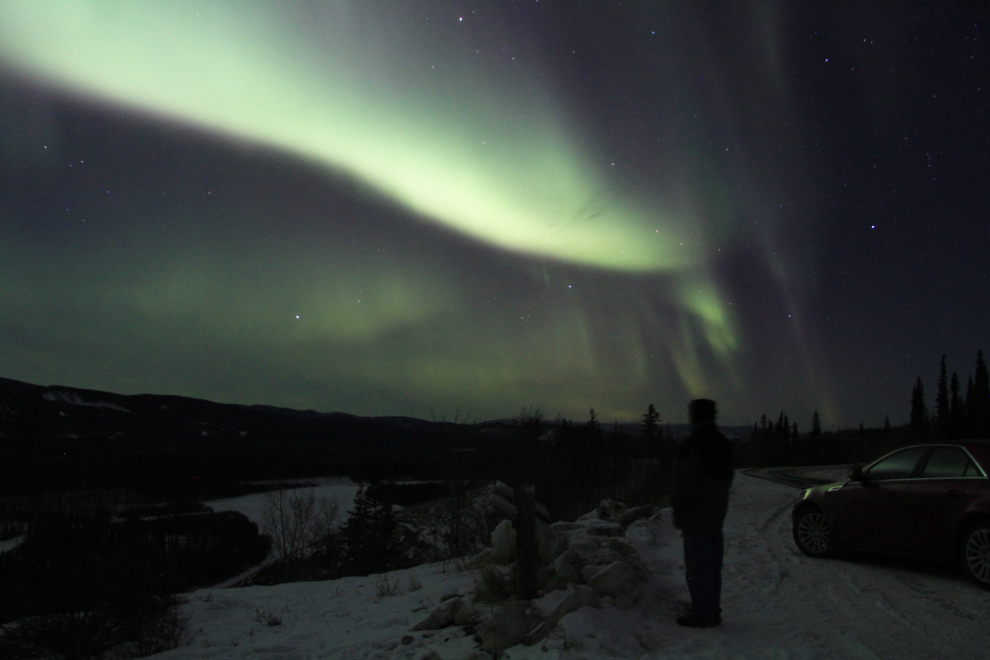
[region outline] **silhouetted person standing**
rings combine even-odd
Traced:
[[[718,431],[715,424],[716,406],[714,401],[707,399],[695,399],[689,403],[689,418],[692,430],[676,451],[674,466],[674,477],[671,498],[675,527],[682,531],[686,578],[692,601],[691,612],[677,618],[677,624],[692,627],[710,627],[720,624],[721,571],[723,560],[723,541],[722,526],[727,512],[729,493],[733,477],[733,448],[725,436]]]

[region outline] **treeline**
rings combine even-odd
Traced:
[[[974,372],[968,375],[964,391],[957,371],[948,376],[945,354],[941,357],[940,370],[932,413],[926,403],[924,385],[919,375],[911,395],[909,424],[892,428],[887,417],[882,428],[865,428],[838,430],[823,430],[818,411],[813,412],[809,432],[801,433],[797,422],[791,421],[786,413],[780,412],[776,420],[763,415],[754,425],[748,442],[736,445],[736,467],[763,467],[805,465],[823,465],[868,462],[894,449],[912,443],[972,438],[977,439],[990,438],[990,379],[983,352],[979,350],[976,355]]]
[[[660,414],[651,403],[642,417],[638,432],[630,433],[617,422],[609,426],[602,426],[593,408],[585,422],[581,423],[558,417],[553,423],[546,423],[540,410],[524,411],[517,420],[518,439],[513,463],[503,479],[526,481],[535,485],[538,500],[545,505],[556,519],[572,519],[596,507],[602,499],[612,499],[630,504],[662,503],[669,492],[674,448],[674,441],[662,428]]]
[[[857,429],[823,430],[817,410],[813,413],[810,432],[800,433],[797,422],[791,422],[786,414],[781,411],[776,422],[764,416],[754,426],[748,441],[735,443],[735,466],[739,468],[802,466],[848,464],[869,462],[887,452],[916,440],[904,427],[895,428],[890,426],[888,418],[882,428],[866,428],[861,424]]]
[[[964,394],[957,372],[953,371],[950,379],[947,375],[946,356],[942,355],[934,405],[931,414],[925,400],[925,388],[919,375],[912,393],[909,425],[914,435],[920,439],[942,439],[947,440],[969,438],[990,438],[990,379],[982,350],[977,351],[974,373],[968,375]]]

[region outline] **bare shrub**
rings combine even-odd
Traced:
[[[53,660],[74,660],[80,658],[99,658],[109,653],[118,658],[139,658],[175,648],[187,640],[189,616],[181,611],[177,600],[171,597],[149,600],[136,611],[120,606],[105,606],[83,611],[52,613],[30,617],[9,625],[0,634],[0,658],[40,657]]]
[[[329,502],[323,499],[317,500],[312,490],[304,492],[296,490],[290,491],[284,489],[265,493],[266,506],[262,519],[262,531],[272,540],[271,553],[275,561],[293,563],[308,559],[326,544],[327,537],[335,532],[339,508],[336,502]]]
[[[136,658],[141,658],[175,648],[188,641],[188,626],[190,615],[182,611],[178,599],[169,599],[172,605],[158,612],[138,618],[137,623],[129,631],[129,640],[126,644],[124,650],[127,657]]]
[[[374,587],[376,595],[379,599],[390,596],[395,596],[402,595],[403,592],[399,583],[399,579],[397,576],[394,580],[390,580],[386,574],[380,574],[374,578],[372,583]]]
[[[403,513],[404,526],[416,533],[421,556],[417,559],[424,563],[444,561],[479,552],[490,544],[492,531],[499,520],[499,515],[493,514],[490,502],[491,494],[488,489],[479,489],[459,496],[447,498],[428,506],[408,509]]]
[[[20,621],[5,630],[0,645],[10,657],[17,657],[21,654],[55,660],[96,657],[100,657],[117,644],[118,640],[117,622],[107,608],[93,611],[48,614],[31,617]]]

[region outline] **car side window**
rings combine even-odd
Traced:
[[[957,447],[935,447],[924,469],[923,478],[959,478],[967,476],[977,476],[977,470],[965,451]]]
[[[927,450],[927,447],[916,447],[900,451],[885,458],[871,467],[867,473],[870,480],[906,479],[910,477],[918,461]]]

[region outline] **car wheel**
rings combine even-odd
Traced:
[[[793,537],[799,549],[808,556],[818,558],[834,556],[835,552],[832,535],[827,518],[817,507],[809,506],[799,511],[794,518],[793,527]]]
[[[968,527],[962,537],[960,551],[962,567],[971,580],[984,589],[990,590],[990,521],[976,521]]]

